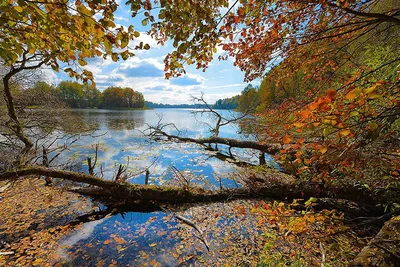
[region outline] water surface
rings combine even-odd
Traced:
[[[151,184],[164,184],[173,178],[176,170],[183,171],[194,183],[198,183],[209,188],[219,188],[221,184],[225,187],[234,187],[238,186],[235,182],[229,179],[229,174],[236,171],[235,165],[230,162],[218,159],[215,152],[205,150],[203,146],[195,144],[150,139],[147,135],[149,126],[155,126],[159,123],[173,123],[175,127],[171,126],[163,129],[170,134],[197,138],[211,136],[211,128],[215,125],[216,119],[209,114],[192,114],[194,110],[182,109],[128,110],[77,109],[75,109],[74,112],[81,115],[86,123],[93,125],[98,130],[91,136],[82,136],[65,155],[65,157],[74,158],[82,162],[81,171],[87,171],[87,163],[85,159],[89,156],[93,158],[95,144],[99,145],[98,165],[96,169],[97,174],[107,179],[113,179],[120,163],[127,166],[131,183],[143,184],[145,179],[144,169],[149,168]],[[220,136],[223,137],[243,139],[252,137],[241,135],[238,124],[231,124],[220,128]],[[240,160],[255,163],[258,159],[258,152],[250,150],[233,149],[234,153],[238,155]],[[222,115],[228,118],[239,115],[233,111],[219,110]],[[219,149],[226,153],[227,148],[220,144]]]
[[[250,217],[245,220],[234,213],[237,203],[226,206],[222,203],[192,207],[184,213],[180,211],[154,211],[146,212],[140,210],[109,216],[100,220],[85,223],[82,228],[61,241],[56,257],[58,263],[63,263],[67,266],[185,266],[191,264],[200,265],[217,262],[224,258],[230,250],[230,246],[244,239],[247,243],[250,237],[255,237],[257,232],[253,226],[254,222]],[[159,123],[173,123],[176,127],[165,128],[166,133],[197,138],[211,136],[210,127],[215,124],[216,119],[206,114],[194,116],[190,110],[182,109],[130,110],[107,110],[85,109],[73,111],[82,116],[86,123],[94,125],[97,130],[90,136],[82,136],[65,155],[64,160],[72,158],[79,163],[81,171],[87,171],[87,163],[85,159],[89,156],[93,157],[95,143],[99,145],[99,158],[95,173],[109,180],[114,177],[120,163],[128,167],[131,183],[143,184],[145,179],[144,169],[149,168],[151,184],[169,184],[174,178],[174,168],[182,172],[191,182],[214,190],[239,186],[229,175],[238,169],[232,162],[221,160],[216,157],[216,152],[206,150],[198,144],[180,143],[164,140],[153,140],[146,135],[145,130],[151,125],[155,126]],[[204,236],[210,241],[210,252],[196,237],[196,233],[176,219],[174,214],[179,212],[185,216],[195,220],[197,214],[201,213],[204,218],[212,219]],[[220,137],[244,139],[253,137],[241,135],[238,125],[232,124],[220,128]],[[257,163],[258,159],[258,151],[233,149],[240,160]],[[225,116],[235,116],[233,111],[219,111]],[[219,149],[226,153],[227,148],[220,144]],[[229,231],[218,232],[222,229],[229,229]]]

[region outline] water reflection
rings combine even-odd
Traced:
[[[109,180],[114,176],[119,164],[127,165],[128,172],[133,176],[128,180],[132,183],[143,184],[145,179],[145,174],[140,172],[150,166],[150,183],[155,184],[166,184],[173,176],[172,166],[185,172],[190,176],[198,175],[200,179],[193,179],[194,183],[205,185],[210,188],[219,188],[221,184],[225,187],[237,187],[235,183],[229,179],[229,174],[236,171],[235,167],[232,163],[218,159],[215,152],[205,150],[200,145],[165,141],[153,141],[143,134],[148,125],[156,125],[162,116],[163,123],[173,123],[179,129],[179,133],[173,126],[164,130],[169,133],[199,138],[211,135],[208,125],[215,125],[215,119],[205,114],[195,117],[191,114],[190,110],[184,109],[127,110],[117,110],[77,109],[72,112],[81,115],[87,124],[96,125],[98,137],[84,136],[76,142],[74,147],[67,152],[64,159],[74,157],[83,161],[89,156],[93,157],[95,143],[99,145],[97,174]],[[221,127],[220,136],[232,138],[246,138],[238,133],[238,126],[234,124]],[[258,161],[258,155],[252,151],[238,151],[241,156],[248,161]],[[83,163],[81,171],[87,171],[87,163]],[[221,111],[226,116],[234,116],[228,111]],[[224,145],[218,148],[225,150]]]
[[[87,171],[86,157],[93,156],[93,146],[99,143],[98,166],[96,173],[108,179],[113,177],[119,164],[129,165],[127,170],[133,174],[150,167],[150,184],[170,184],[174,176],[173,168],[183,171],[186,177],[190,177],[192,183],[197,183],[207,187],[217,189],[222,186],[230,188],[240,186],[229,178],[229,173],[237,171],[235,165],[218,156],[216,152],[206,150],[199,145],[166,141],[153,141],[141,133],[150,125],[156,125],[161,114],[164,123],[174,123],[182,135],[200,138],[212,135],[207,125],[215,123],[212,117],[203,115],[197,120],[190,114],[190,110],[176,109],[157,109],[140,111],[123,110],[119,111],[99,110],[74,110],[75,114],[80,114],[87,124],[96,125],[98,137],[84,136],[69,150],[64,159],[74,157],[82,161],[82,171]],[[63,262],[65,266],[156,266],[183,266],[205,261],[214,262],[216,255],[208,254],[204,246],[196,239],[191,231],[183,231],[183,227],[176,219],[173,213],[160,211],[146,212],[139,211],[115,215],[93,222],[89,222],[62,242],[57,253],[58,259],[55,263]],[[221,207],[216,203],[216,208],[209,209],[205,206],[199,206],[192,212],[195,214],[204,213],[204,218],[212,219],[210,226],[220,226],[224,229],[235,229],[225,233],[213,232],[207,233],[213,251],[221,251],[219,257],[224,257],[224,249],[231,243],[241,237],[255,236],[255,229],[250,227],[251,233],[242,230],[243,218],[231,215],[218,216],[227,210],[223,203]],[[220,129],[220,136],[232,138],[246,138],[238,133],[238,125],[228,125]],[[249,161],[258,162],[258,154],[253,151],[235,149],[234,153]],[[141,173],[127,180],[132,183],[144,184],[145,174]],[[165,129],[169,134],[177,134],[176,128]],[[248,226],[256,221],[249,217]],[[230,206],[231,213],[238,209],[234,206]],[[226,152],[227,148],[222,145],[218,147]],[[236,220],[236,226],[229,226]]]

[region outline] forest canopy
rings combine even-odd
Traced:
[[[25,90],[21,90],[19,94],[28,96],[44,94],[47,95],[51,95],[56,99],[67,104],[70,108],[106,108],[110,109],[119,108],[145,108],[145,101],[142,93],[135,91],[131,88],[113,87],[108,87],[102,92],[93,86],[71,81],[62,81],[56,86],[50,85],[39,80],[34,86]],[[29,106],[42,105],[38,101],[39,97],[34,97],[26,104]]]

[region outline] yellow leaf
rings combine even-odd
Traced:
[[[366,91],[363,91],[367,94],[369,94],[375,91],[377,86],[377,84],[374,85],[364,90]]]
[[[344,129],[340,131],[340,135],[345,136],[349,135],[351,132],[349,129]]]
[[[79,65],[83,66],[87,65],[87,62],[86,61],[82,59],[78,59],[78,61]]]
[[[300,128],[304,127],[305,124],[303,123],[297,122],[293,124],[295,125],[294,126],[298,127],[296,128]]]
[[[110,52],[112,48],[112,44],[110,43],[108,39],[105,39],[104,41],[104,45],[107,51]]]
[[[149,244],[150,247],[154,247],[157,246],[157,243],[153,243]]]
[[[373,131],[377,129],[378,128],[378,124],[375,122],[370,122],[368,125],[369,130]]]
[[[357,97],[361,94],[361,89],[357,88],[355,89],[354,89],[348,93],[345,97],[347,100],[352,100]]]
[[[33,267],[34,266],[39,266],[42,262],[43,264],[43,259],[36,259],[36,260],[32,262]]]
[[[21,6],[14,6],[14,9],[19,13],[23,12],[23,10]]]
[[[328,149],[325,147],[320,148],[319,150],[321,154],[325,154],[326,153]]]

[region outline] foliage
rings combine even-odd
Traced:
[[[108,108],[144,108],[145,104],[143,95],[139,92],[135,92],[134,90],[130,88],[113,87],[109,87],[102,92],[102,102],[101,107]]]
[[[201,104],[170,104],[154,103],[149,101],[145,101],[145,106],[149,108],[184,108],[197,109],[201,109],[206,108],[206,106]]]
[[[250,84],[244,88],[239,99],[238,111],[240,111],[244,113],[254,113],[255,110],[260,103],[260,100],[258,90],[255,88]]]
[[[247,81],[262,77],[267,73],[268,80],[264,80],[260,92],[259,121],[256,129],[262,142],[279,142],[284,147],[277,159],[288,162],[292,172],[305,178],[329,182],[345,177],[364,179],[384,176],[390,179],[399,179],[398,135],[399,131],[399,94],[398,55],[399,33],[398,2],[390,0],[374,1],[334,1],[330,0],[310,1],[235,1],[230,8],[227,1],[216,0],[204,5],[199,2],[163,1],[157,6],[158,18],[152,15],[153,1],[147,1],[143,7],[145,11],[143,25],[151,24],[151,34],[161,45],[170,38],[175,48],[165,59],[166,78],[185,74],[184,64],[196,64],[197,68],[205,69],[217,52],[216,46],[220,46],[226,53],[219,56],[220,60],[232,55],[235,65],[245,72]],[[252,110],[258,106],[256,92],[251,90],[243,99],[243,106]],[[141,2],[131,0],[130,4],[134,15],[141,13]]]
[[[214,108],[217,109],[235,109],[237,108],[239,104],[239,100],[241,96],[240,95],[236,95],[236,96],[229,98],[222,99],[218,99],[214,105]]]
[[[93,80],[91,72],[81,68],[87,64],[87,59],[99,56],[110,57],[114,62],[121,58],[125,60],[134,54],[128,48],[129,42],[140,35],[132,26],[127,29],[121,26],[117,27],[114,22],[114,13],[119,5],[113,0],[106,0],[102,1],[92,0],[75,1],[71,3],[63,0],[45,1],[33,1],[9,0],[1,2],[0,6],[2,11],[0,15],[0,56],[6,65],[18,68],[32,67],[36,64],[51,66],[56,71],[60,70],[60,62],[67,63],[67,67],[63,69],[72,77],[80,78],[84,81]],[[143,48],[143,44],[139,48]]]
[[[98,107],[101,102],[101,92],[92,86],[81,84],[77,82],[67,81],[61,81],[57,87],[56,92],[59,99],[67,103],[69,107],[77,108]]]

